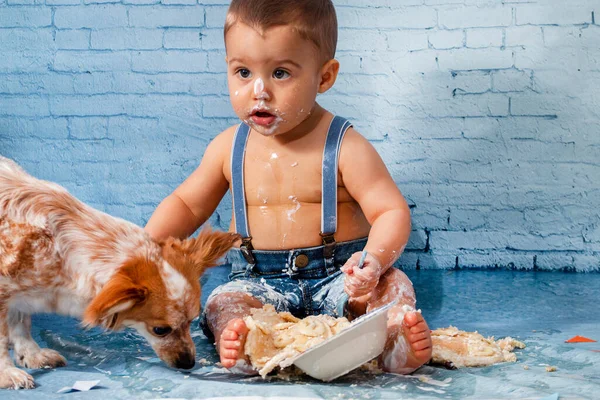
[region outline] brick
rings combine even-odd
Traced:
[[[25,95],[46,94],[68,94],[73,93],[73,77],[69,75],[54,73],[43,72],[38,74],[34,73],[7,75],[0,81],[0,93],[5,94],[21,94]]]
[[[6,148],[8,153],[18,150],[19,157],[26,160],[46,161],[81,162],[103,162],[116,161],[114,155],[114,149],[112,143],[107,140],[81,140],[77,141],[69,140],[58,140],[46,141],[44,146],[40,146],[40,139],[19,138],[19,140],[6,142]]]
[[[45,52],[4,52],[0,58],[0,74],[31,74],[42,74],[48,72],[49,66],[51,64],[53,56],[51,52],[43,51]]]
[[[554,48],[550,51],[546,48],[527,47],[529,48],[514,49],[515,55],[515,61],[514,66],[518,69],[553,70],[556,71],[568,71],[572,72],[579,71],[588,72],[593,71],[597,71],[600,64],[600,54],[595,53],[583,48],[560,47]]]
[[[573,267],[574,261],[572,255],[563,253],[553,253],[544,253],[536,255],[536,267],[541,270],[555,270],[561,268],[569,267]]]
[[[512,51],[492,48],[485,48],[481,49],[454,49],[440,52],[438,56],[440,70],[482,70],[512,68],[513,64],[513,58]]]
[[[69,127],[68,125],[70,139],[103,139],[107,138],[108,128],[108,118],[96,117],[83,118],[75,117],[69,119]]]
[[[202,49],[207,50],[217,50],[224,51],[224,39],[223,32],[222,28],[218,29],[206,29],[202,30],[201,35],[201,45]]]
[[[543,34],[543,44],[548,47],[554,48],[559,47],[579,47],[592,50],[593,49],[597,49],[597,44],[600,39],[600,28],[587,26],[582,27],[576,26],[545,26],[540,28]]]
[[[31,28],[50,27],[52,24],[52,10],[49,8],[41,6],[37,7],[25,6],[24,7],[16,6],[12,7],[4,7],[0,13],[0,28]]]
[[[420,230],[413,230],[410,235],[406,248],[408,250],[425,250],[427,243],[427,235],[424,231]]]
[[[228,71],[227,70],[227,64],[225,60],[226,55],[224,50],[220,51],[210,51],[207,53],[208,65],[208,71],[224,72]]]
[[[104,96],[100,95],[98,96],[55,96],[50,99],[50,110],[53,116],[96,116],[100,115],[105,116],[125,114],[127,110],[127,100],[132,101],[130,96],[108,95]]]
[[[83,3],[87,5],[92,4],[102,4],[115,3],[119,3],[122,1],[120,0],[83,0]]]
[[[600,271],[600,264],[598,254],[573,254],[573,267],[576,271],[583,272],[596,272]]]
[[[345,6],[362,7],[364,8],[375,7],[396,8],[416,5],[420,5],[424,4],[424,0],[403,0],[401,4],[396,0],[379,0],[376,2],[370,3],[363,0],[334,0],[333,2],[336,8],[339,9]]]
[[[478,48],[501,47],[503,44],[503,30],[498,28],[481,28],[477,29],[466,29],[466,48]]]
[[[169,29],[164,32],[163,45],[165,49],[197,49],[204,48],[204,36],[199,29]]]
[[[30,6],[35,5],[42,5],[44,4],[44,0],[6,0],[5,4],[12,5],[26,5]],[[1,5],[4,2],[0,2]]]
[[[541,116],[546,115],[555,115],[561,111],[562,107],[561,103],[563,99],[560,97],[555,97],[532,94],[515,94],[511,96],[511,115],[537,115]]]
[[[432,249],[449,248],[459,249],[490,250],[505,248],[515,250],[525,250],[529,251],[538,250],[581,250],[584,248],[582,238],[574,236],[553,235],[541,236],[508,232],[488,231],[454,232],[441,232],[435,231],[430,233],[430,245]]]
[[[130,4],[137,5],[156,5],[161,3],[161,0],[122,0],[122,3],[128,5],[132,5]]]
[[[196,0],[161,0],[161,3],[167,5],[196,5]]]
[[[470,253],[458,255],[458,264],[459,268],[497,268],[523,270],[533,270],[533,255],[529,254],[525,254],[505,253],[496,251],[492,253],[478,254]]]
[[[74,72],[84,72],[130,70],[131,66],[131,56],[129,52],[113,52],[109,53],[100,51],[96,52],[90,51],[57,51],[54,62],[53,68],[55,71]]]
[[[99,50],[154,50],[162,48],[163,30],[153,29],[123,28],[116,28],[112,29],[102,29],[91,31],[91,48]]]
[[[528,46],[540,47],[544,45],[544,40],[541,27],[537,26],[512,26],[505,29],[505,45],[508,47],[530,47]]]
[[[431,253],[424,253],[418,255],[418,265],[420,269],[451,269],[455,268],[456,264],[456,255],[452,254],[437,252],[433,252]]]
[[[201,6],[186,7],[172,6],[167,7],[161,6],[153,6],[149,7],[132,7],[129,11],[129,24],[133,27],[160,28],[198,28],[204,26],[204,8]]]
[[[479,27],[500,27],[509,26],[512,21],[512,9],[509,7],[463,7],[451,9],[441,9],[438,11],[439,27],[446,29],[468,28]]]
[[[200,98],[182,95],[148,95],[144,96],[136,95],[109,95],[85,96],[56,96],[50,99],[50,108],[52,115],[61,116],[113,116],[126,114],[131,116],[148,117],[156,117],[163,114],[167,115],[180,116],[188,115],[191,119],[196,115],[200,116],[202,112],[202,102]]]
[[[205,14],[206,28],[218,28],[223,29],[224,24],[228,6],[211,6],[206,8]]]
[[[90,47],[90,30],[57,30],[55,34],[55,41],[57,49],[66,50],[84,50]]]
[[[67,118],[55,118],[45,117],[41,118],[37,117],[32,118],[14,117],[0,117],[0,136],[13,137],[28,137],[36,139],[66,139],[68,135],[67,122]]]
[[[394,31],[387,33],[387,39],[388,47],[390,51],[408,51],[423,50],[428,48],[428,35],[427,31]],[[378,46],[373,46],[371,50],[377,50]],[[367,41],[373,45],[372,39]]]
[[[232,118],[236,116],[233,110],[230,102],[228,97],[205,97],[203,101],[203,116],[206,117],[228,118]]]
[[[451,91],[448,92],[452,94],[452,97],[467,94],[473,94],[484,93],[490,90],[491,86],[491,74],[486,71],[459,71],[452,73],[448,73],[444,70],[444,79],[437,79],[442,84],[446,84]]]
[[[422,72],[427,73],[438,70],[438,66],[436,61],[437,51],[425,50],[408,53],[395,53],[391,52],[381,53],[366,53],[361,57],[360,68],[358,71],[351,69],[348,72],[358,72],[373,74],[380,74],[399,73],[403,74],[409,72]]]
[[[339,33],[337,48],[340,51],[362,51],[367,50],[369,51],[386,50],[388,47],[387,35],[379,31],[375,30],[351,29],[353,30],[341,29]],[[361,39],[357,41],[357,37]]]
[[[551,7],[534,5],[524,5],[516,7],[516,25],[557,25],[578,24],[591,23],[591,13],[594,9],[590,5],[582,7],[580,6],[571,6],[563,4],[555,4]]]
[[[21,96],[12,96],[8,97],[0,97],[0,116],[12,116],[35,117],[41,117],[50,116],[49,111],[48,100],[44,98],[36,96],[29,96],[25,97]]]
[[[17,28],[13,29],[0,29],[0,52],[19,52],[54,51],[54,46],[53,33],[51,29],[45,28],[33,29],[26,29]]]
[[[370,9],[340,8],[336,10],[338,18],[338,26],[341,28],[351,28],[364,25],[365,21],[369,21],[369,27],[374,28],[405,29],[428,29],[436,26],[436,12],[433,8],[425,7],[417,7],[413,8],[395,8],[391,9],[379,8]]]
[[[82,3],[82,0],[45,0],[45,4],[48,6],[55,5],[78,5]]]
[[[203,72],[208,70],[207,65],[207,56],[205,52],[173,50],[163,50],[159,51],[154,51],[134,52],[132,55],[132,71],[137,72],[153,73],[174,72]]]
[[[460,96],[454,99],[442,100],[431,99],[426,114],[434,117],[473,117],[486,116],[490,117],[499,116],[504,116],[508,115],[508,98],[500,94],[476,94],[472,95],[466,95]]]
[[[412,227],[415,229],[441,230],[448,229],[448,218],[450,213],[448,209],[443,207],[435,207],[433,206],[423,209],[417,206],[411,210],[412,220]],[[408,193],[403,189],[404,185],[399,185],[405,197],[410,197],[410,193]]]
[[[111,28],[123,26],[127,26],[128,21],[127,16],[127,8],[121,5],[89,5],[85,7],[59,7],[55,10],[54,21],[54,25],[60,29],[72,29],[91,28],[96,29],[107,28]]]
[[[492,79],[492,88],[494,92],[523,92],[532,89],[533,85],[530,72],[521,71],[514,69],[509,70],[493,71],[491,75]]]
[[[437,30],[429,33],[428,41],[431,47],[435,49],[445,49],[460,48],[464,46],[465,38],[465,34],[463,30]]]

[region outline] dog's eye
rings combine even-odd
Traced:
[[[154,327],[153,329],[153,333],[158,336],[165,336],[172,332],[172,328],[167,326],[163,326],[165,327]]]

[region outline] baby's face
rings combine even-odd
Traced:
[[[315,101],[321,79],[321,64],[316,46],[302,37],[290,26],[280,26],[267,29],[263,35],[244,23],[237,23],[227,32],[226,41],[228,72],[228,80],[231,102],[236,115],[256,131],[266,136],[283,134],[293,129],[309,117],[315,105]]]

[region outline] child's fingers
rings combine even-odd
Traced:
[[[361,252],[356,252],[349,258],[341,269],[341,271],[347,274],[353,274],[355,267],[357,267],[361,256]]]

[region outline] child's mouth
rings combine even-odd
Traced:
[[[272,114],[265,111],[255,111],[250,117],[251,120],[256,124],[262,126],[268,126],[272,124],[273,124],[276,119],[276,116]]]

